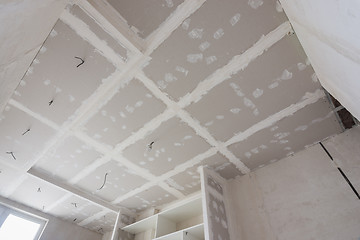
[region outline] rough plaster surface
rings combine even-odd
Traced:
[[[358,239],[360,235],[359,225],[360,221],[360,212],[359,201],[343,178],[319,144],[318,144],[301,152],[239,178],[230,183],[233,195],[232,199],[237,211],[236,220],[240,224],[239,233],[243,239],[285,239]]]
[[[355,117],[360,118],[360,112],[359,108],[360,98],[356,90],[360,88],[358,77],[360,73],[360,44],[358,40],[360,36],[359,23],[360,25],[360,5],[358,1],[354,0],[348,0],[339,2],[334,0],[328,1],[327,0],[315,1],[308,0],[299,2],[291,0],[280,0],[284,9],[292,24],[320,80],[324,87],[350,111]]]

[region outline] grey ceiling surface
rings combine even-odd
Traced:
[[[295,35],[286,30],[287,18],[275,0],[227,1],[214,0],[198,1],[198,9],[188,17],[186,6],[195,2],[170,0],[136,1],[121,1],[109,0],[109,4],[144,41],[146,47],[149,39],[162,39],[161,44],[144,55],[142,51],[132,52],[117,38],[118,34],[105,29],[82,5],[69,5],[52,30],[0,117],[0,186],[2,195],[101,233],[111,230],[117,217],[114,208],[125,207],[138,213],[148,208],[160,206],[185,197],[200,190],[198,166],[207,165],[228,179],[264,166],[296,152],[341,130],[312,68]],[[174,14],[179,18],[173,32],[166,24]]]

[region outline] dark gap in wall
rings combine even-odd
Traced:
[[[341,120],[345,128],[345,129],[349,129],[353,127],[355,124],[356,126],[356,124],[353,117],[350,112],[349,112],[344,108],[340,110],[339,109],[338,113]]]
[[[335,113],[338,120],[340,124],[343,129],[344,130],[352,128],[354,126],[359,124],[359,122],[346,108],[342,106],[340,102],[336,99],[329,93],[324,89],[325,92],[331,105],[332,105],[334,113]]]
[[[360,196],[356,189],[354,187],[351,182],[346,175],[342,170],[340,167],[337,167],[338,170],[346,181],[353,191],[359,200],[360,200]],[[331,160],[334,161],[332,156],[321,142],[319,142],[324,151],[325,151]]]

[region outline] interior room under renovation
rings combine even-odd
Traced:
[[[36,0],[0,0],[0,240],[311,240],[360,240],[360,129],[358,125],[360,117],[360,2],[356,0]]]

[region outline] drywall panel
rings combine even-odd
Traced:
[[[337,239],[358,239],[360,235],[360,212],[359,201],[323,149],[318,144],[303,151],[244,176],[239,177],[232,190],[233,199],[237,205],[237,221],[242,232],[242,240],[251,239],[255,236],[270,236],[265,239]],[[255,222],[260,224],[252,225]]]
[[[200,175],[198,171],[199,166],[204,166],[215,171],[216,172],[226,179],[230,179],[242,174],[238,169],[223,156],[220,154],[217,154],[205,159],[199,163],[168,179],[166,181],[170,186],[180,191],[186,195],[196,192],[200,190]]]
[[[78,5],[73,5],[69,10],[71,13],[80,19],[87,24],[90,30],[98,37],[102,40],[116,52],[119,57],[123,59],[125,63],[128,59],[128,53],[127,49],[122,46],[119,42],[112,37],[106,32],[104,30],[101,26],[99,26],[95,20],[81,9]]]
[[[107,61],[100,53],[79,36],[69,27],[61,21],[58,21],[29,68],[19,86],[14,93],[13,98],[35,112],[40,113],[43,117],[47,118],[60,125],[69,118],[84,101],[112,74],[115,70],[114,66]],[[80,57],[85,61],[82,65],[78,65],[83,61],[74,57]],[[34,91],[38,93],[34,95]]]
[[[91,118],[85,125],[85,130],[89,136],[93,137],[94,139],[103,141],[106,143],[114,146],[139,129],[147,122],[161,113],[165,109],[165,105],[151,94],[142,83],[135,79],[121,88],[118,93],[101,108],[98,113]]]
[[[97,159],[101,157],[102,155],[94,150],[92,147],[86,144],[74,137],[71,136],[64,139],[54,150],[49,152],[46,156],[36,163],[35,168],[41,171],[46,171],[48,175],[52,175],[52,177],[60,178],[61,180],[66,181],[74,177],[77,173]]]
[[[227,199],[226,180],[222,178],[214,172],[206,168],[201,169],[202,175],[201,173],[203,203],[204,219],[204,223],[205,239],[210,240],[217,240],[221,239],[226,240],[230,240],[230,234],[228,212]]]
[[[92,221],[84,226],[85,227],[89,229],[100,233],[103,234],[108,231],[112,231],[114,227],[116,219],[117,214],[113,212],[111,212],[106,214],[105,214],[99,218]]]
[[[0,21],[3,25],[0,29],[0,45],[3,46],[0,52],[0,113],[2,112],[11,95],[19,83],[39,49],[43,42],[46,38],[68,1],[66,0],[47,0],[45,1],[21,0],[15,1],[2,1],[0,7]]]
[[[330,138],[324,142],[324,145],[334,159],[334,160],[343,171],[356,189],[359,194],[360,192],[360,131],[360,127],[357,126],[343,133]]]
[[[71,197],[59,203],[50,210],[51,214],[58,217],[70,222],[75,223],[79,223],[89,217],[90,217],[103,210],[101,207],[92,204],[76,196],[71,196]]]
[[[181,121],[177,118],[173,118],[161,124],[155,131],[124,150],[124,156],[138,166],[148,169],[151,173],[158,176],[174,168],[178,165],[207,150],[210,146],[200,137],[186,124]],[[151,149],[147,146],[151,144]]]
[[[116,0],[106,0],[127,22],[130,26],[141,38],[145,38],[156,29],[157,29],[160,24],[175,10],[177,6],[183,2],[183,0],[139,0],[135,1],[129,0],[124,0],[120,1]]]
[[[276,11],[276,0],[265,1],[209,0],[204,3],[200,9],[183,22],[181,26],[171,34],[171,36],[151,55],[152,59],[149,65],[144,68],[145,74],[157,84],[160,89],[165,92],[174,99],[178,99],[193,90],[197,85],[201,81],[211,74],[218,68],[225,65],[234,56],[242,53],[250,47],[264,35],[273,30],[286,20],[285,14]]]
[[[316,71],[323,86],[351,112],[355,117],[360,118],[360,111],[359,107],[360,101],[360,97],[357,91],[360,87],[358,79],[360,72],[360,43],[358,40],[360,36],[360,31],[359,27],[360,21],[360,3],[355,0],[347,0],[343,1],[327,0],[316,1],[306,0],[301,2],[289,0],[280,0],[286,13],[288,16],[315,70]]]
[[[314,92],[321,87],[317,80],[313,70],[307,61],[306,56],[301,47],[295,35],[283,38],[262,55],[249,64],[246,68],[213,89],[198,102],[189,106],[187,110],[206,127],[214,137],[220,140],[225,141],[232,137],[237,133],[245,130],[256,123],[281,110],[297,102],[304,96],[306,92]]]
[[[307,146],[320,141],[327,137],[342,132],[336,118],[330,108],[328,101],[324,97],[315,103],[307,106],[294,114],[279,121],[271,126],[256,133],[251,136],[244,141],[230,145],[229,149],[244,162],[246,166],[253,170],[258,167],[262,167],[277,160],[279,160],[303,149]]]
[[[27,175],[23,172],[19,171],[14,168],[9,167],[9,165],[4,164],[0,162],[0,195],[3,196],[7,196],[12,192],[14,187],[17,183],[18,181],[22,181],[26,176]]]
[[[32,165],[34,159],[40,155],[42,150],[46,146],[46,142],[50,140],[55,134],[55,131],[46,125],[33,118],[27,114],[14,107],[7,105],[0,117],[0,158],[8,164],[12,165],[12,166],[25,169]]]
[[[99,167],[92,173],[79,181],[76,185],[86,191],[96,195],[105,200],[111,201],[146,183],[145,179],[128,169],[120,163],[113,160]]]
[[[55,187],[46,182],[34,177],[28,175],[25,181],[23,181],[9,197],[11,199],[18,202],[25,204],[30,207],[40,210],[44,210],[53,203],[60,198],[64,196],[66,192]]]
[[[155,186],[139,193],[134,196],[127,199],[119,203],[119,206],[122,206],[138,212],[139,211],[144,210],[150,207],[155,207],[160,206],[173,201],[176,200],[176,197],[161,188],[157,186]]]

